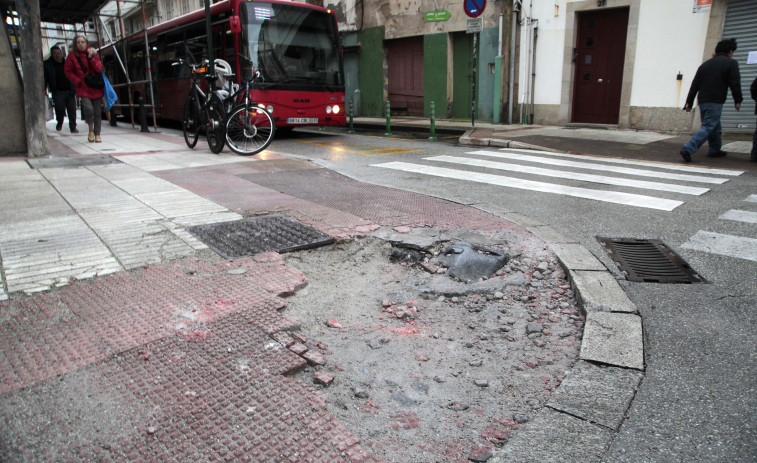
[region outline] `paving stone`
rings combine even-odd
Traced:
[[[571,284],[575,289],[581,304],[582,309],[585,313],[597,311],[612,312],[638,313],[636,306],[630,300],[623,289],[610,272],[606,271],[589,271],[579,270],[569,272]]]
[[[326,361],[325,357],[321,353],[314,351],[308,351],[301,355],[306,360],[312,365],[325,365]]]
[[[580,244],[570,243],[556,243],[551,246],[564,267],[574,270],[587,270],[606,271],[607,269],[593,254]]]
[[[552,227],[545,225],[529,226],[528,229],[538,236],[543,240],[549,243],[579,243],[575,238],[570,238],[564,235]]]
[[[596,365],[585,361],[579,361],[573,367],[570,374],[555,391],[547,405],[559,411],[618,430],[633,399],[637,388],[644,374],[639,371],[623,368]]]
[[[543,408],[532,421],[518,429],[511,438],[500,451],[495,451],[494,457],[488,460],[488,463],[530,463],[534,462],[551,463],[577,462],[586,463],[599,462],[606,447],[612,439],[612,432],[606,428],[548,408]]]
[[[321,370],[314,374],[314,382],[320,384],[326,385],[330,385],[335,379],[334,375],[329,372]]]
[[[643,370],[644,366],[642,328],[641,317],[633,314],[598,312],[592,312],[587,315],[581,346],[580,359],[594,361],[606,364]]]

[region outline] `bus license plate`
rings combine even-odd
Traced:
[[[293,118],[289,117],[291,118],[287,118],[287,123],[290,124],[317,124],[318,122],[318,118]]]

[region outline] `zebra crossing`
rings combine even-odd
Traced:
[[[681,246],[684,248],[743,259],[757,262],[757,239],[749,237],[732,235],[713,232],[709,231],[700,230]],[[738,209],[732,209],[727,211],[718,217],[721,220],[735,221],[748,224],[753,224],[757,225],[757,212]],[[745,202],[757,203],[757,195],[753,194],[742,200]],[[757,236],[757,227],[754,227],[752,235]]]
[[[429,163],[420,164],[397,161],[372,165],[376,167],[518,189],[548,193],[665,211],[672,211],[686,201],[679,196],[665,197],[662,193],[698,196],[708,192],[711,186],[722,184],[744,172],[724,169],[712,169],[693,166],[576,155],[541,151],[510,149],[495,150],[481,150],[466,152],[465,157],[444,155],[422,158]],[[608,187],[622,187],[622,191]],[[537,179],[523,178],[536,175]]]
[[[743,171],[707,168],[694,166],[568,154],[531,150],[501,149],[468,151],[464,156],[442,155],[423,158],[424,163],[395,161],[371,165],[375,167],[437,177],[460,180],[509,188],[561,195],[655,210],[672,211],[683,204],[689,198],[703,195],[715,186],[723,184],[740,175]],[[687,249],[757,261],[757,228],[752,237],[731,235],[701,229],[681,246]],[[757,201],[757,193],[744,198],[745,207],[728,211],[719,216],[720,220],[757,224],[757,212],[748,209]]]

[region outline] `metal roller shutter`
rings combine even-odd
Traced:
[[[733,58],[738,61],[741,74],[741,85],[744,98],[740,111],[736,111],[730,96],[724,106],[721,121],[724,131],[753,131],[755,127],[755,101],[750,98],[749,87],[757,75],[757,64],[747,64],[747,56],[750,51],[757,51],[757,0],[730,0],[728,6],[722,37],[725,39],[730,38],[736,38],[738,47]]]

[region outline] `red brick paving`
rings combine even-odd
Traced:
[[[303,367],[307,362],[272,338],[272,334],[286,342],[282,331],[296,327],[296,323],[278,312],[285,304],[277,295],[290,292],[305,281],[299,272],[284,267],[280,255],[273,253],[212,264],[192,259],[76,283],[59,291],[0,303],[3,320],[0,330],[3,405],[0,410],[7,424],[0,433],[0,450],[13,461],[61,459],[115,461],[288,461],[294,462],[375,461],[358,444],[358,439],[326,412],[324,398],[315,389],[283,375]],[[33,426],[34,420],[10,420],[20,412],[35,416],[55,416],[60,423],[72,422],[54,403],[24,411],[20,404],[36,396],[62,395],[59,377],[69,382],[96,382],[97,398],[122,409],[109,428],[123,427],[122,432],[102,436],[106,442],[68,442],[66,426],[44,427]],[[246,267],[243,275],[228,274],[229,269]],[[96,426],[108,428],[107,419],[102,417]]]
[[[294,351],[297,345],[284,331],[297,329],[297,323],[278,312],[285,304],[284,297],[306,282],[300,272],[284,267],[280,254],[271,253],[214,263],[192,258],[73,284],[50,293],[16,297],[0,303],[0,413],[5,424],[0,430],[0,453],[10,461],[50,460],[71,461],[175,461],[376,462],[358,439],[326,412],[325,399],[314,387],[285,376],[308,362]],[[368,233],[379,226],[425,226],[510,230],[513,224],[458,204],[378,186],[361,184],[331,173],[325,183],[318,169],[299,170],[309,190],[290,178],[287,194],[235,177],[238,189],[228,191],[231,167],[215,167],[216,177],[203,177],[207,170],[190,168],[189,176],[167,170],[160,175],[240,212],[255,215],[279,211],[343,240]],[[414,426],[413,415],[396,416],[398,426]],[[491,429],[491,439],[499,439],[500,429]],[[268,181],[278,169],[268,166]],[[244,267],[243,274],[228,271]],[[308,197],[317,188],[319,197]],[[292,168],[291,162],[277,168]]]
[[[291,293],[305,282],[303,275],[296,270],[285,268],[279,254],[271,253],[212,265],[196,259],[187,259],[170,265],[146,268],[136,272],[121,273],[67,287],[57,292],[22,299],[17,302],[4,301],[0,306],[3,322],[0,326],[0,393],[8,392],[63,373],[118,353],[179,333],[191,338],[208,323],[230,314],[241,312],[248,313],[250,323],[269,334],[297,327],[296,322],[278,313],[285,303],[278,295]],[[244,275],[230,275],[227,270],[241,267],[248,269]],[[61,314],[53,313],[55,307]]]

